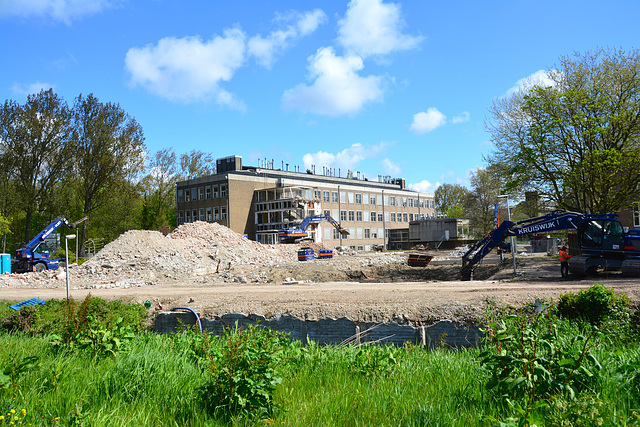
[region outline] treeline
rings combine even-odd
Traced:
[[[80,254],[84,255],[87,243],[93,240],[111,241],[125,231],[132,229],[161,229],[175,226],[175,181],[215,173],[215,161],[212,155],[195,150],[178,156],[172,149],[163,149],[153,153],[147,152],[142,126],[118,104],[101,102],[92,94],[75,98],[71,106],[51,89],[29,96],[24,104],[8,99],[0,109],[0,187],[3,193],[0,199],[0,231],[2,252],[12,251],[21,244],[28,241],[57,216],[62,214],[71,222],[88,215],[88,219],[78,227]]]

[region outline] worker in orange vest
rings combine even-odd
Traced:
[[[559,260],[561,264],[561,274],[563,278],[567,278],[569,273],[569,269],[568,262],[569,258],[571,257],[566,250],[566,246],[562,246],[559,252]]]

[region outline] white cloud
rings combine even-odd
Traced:
[[[258,35],[250,38],[248,44],[248,53],[256,58],[257,62],[269,69],[275,61],[275,57],[290,45],[291,42],[297,38],[309,35],[325,22],[327,18],[324,12],[318,8],[312,11],[303,13],[296,12],[292,12],[286,15],[279,15],[277,21],[286,23],[286,28],[274,31],[265,37]],[[290,21],[296,21],[291,24]]]
[[[241,110],[245,106],[230,93],[220,87],[220,82],[229,81],[245,61],[246,36],[238,27],[224,30],[224,36],[217,36],[205,42],[198,37],[174,38],[170,37],[162,39],[155,45],[129,49],[125,58],[126,69],[131,73],[131,83],[143,87],[151,92],[168,99],[187,102],[213,99],[216,103]]]
[[[532,74],[527,77],[521,79],[517,81],[515,85],[506,92],[505,97],[508,97],[515,93],[520,91],[529,89],[535,86],[547,87],[548,86],[554,86],[555,82],[549,77],[549,72],[543,70],[539,70]]]
[[[382,160],[383,172],[384,170],[385,175],[395,176],[399,176],[402,172],[402,171],[401,167],[396,164],[389,159],[387,158],[386,158]]]
[[[355,170],[362,161],[376,156],[380,153],[384,152],[388,144],[383,142],[373,146],[368,146],[358,143],[353,144],[352,146],[337,153],[331,153],[324,151],[319,151],[315,153],[308,153],[303,156],[303,161],[305,169],[312,169],[312,166],[315,165],[317,174],[324,167],[335,168],[341,170],[341,174],[345,175],[347,170]]]
[[[285,110],[292,110],[296,109],[317,114],[333,116],[356,113],[367,103],[381,100],[383,96],[383,79],[379,76],[362,77],[357,74],[363,67],[362,59],[356,56],[342,57],[336,56],[331,46],[319,49],[315,56],[309,57],[309,67],[310,77],[315,81],[309,86],[301,84],[284,92],[282,103]]]
[[[116,2],[109,0],[0,0],[0,16],[16,16],[24,18],[35,16],[46,16],[65,23],[70,24],[72,20],[97,13],[103,9],[113,7]]]
[[[419,135],[432,131],[438,127],[444,125],[446,121],[446,116],[436,109],[437,108],[432,107],[427,110],[427,112],[419,112],[413,116],[413,122],[410,127],[409,130]]]
[[[366,57],[372,55],[383,55],[399,50],[413,49],[422,41],[423,37],[415,37],[403,34],[402,30],[404,23],[400,16],[400,5],[393,3],[385,4],[380,0],[352,0],[349,4],[345,17],[339,21],[338,41],[348,53]]]
[[[42,90],[55,89],[55,86],[51,84],[42,82],[35,82],[28,84],[14,84],[11,89],[14,94],[21,96],[27,96],[33,94],[38,94]]]
[[[470,120],[470,113],[469,113],[465,111],[460,114],[460,115],[453,118],[452,121],[453,124],[457,124],[466,122]]]
[[[433,194],[437,188],[442,184],[438,183],[440,182],[432,183],[426,180],[419,181],[421,182],[411,184],[407,184],[409,189],[423,193],[429,194]]]

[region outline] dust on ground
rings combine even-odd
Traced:
[[[603,273],[594,278],[561,280],[558,259],[544,255],[529,256],[519,253],[516,275],[509,257],[502,264],[496,255],[488,256],[476,270],[472,281],[463,281],[460,272],[462,251],[432,251],[433,261],[426,267],[407,266],[407,252],[375,252],[357,253],[348,249],[336,250],[334,258],[297,261],[298,245],[264,245],[251,241],[223,226],[213,223],[196,222],[182,225],[167,237],[156,231],[128,231],[109,244],[84,264],[69,266],[70,293],[73,298],[81,299],[88,295],[139,302],[149,301],[155,309],[169,309],[176,306],[187,306],[199,311],[207,318],[230,313],[256,314],[268,317],[286,314],[309,320],[346,317],[358,321],[394,321],[399,323],[428,324],[438,320],[475,320],[481,317],[488,304],[524,304],[539,299],[549,301],[566,292],[575,292],[597,282],[627,294],[632,301],[640,300],[639,279],[623,278],[617,273]],[[66,277],[63,269],[38,273],[0,275],[0,299],[18,301],[35,297],[46,298],[66,298]]]

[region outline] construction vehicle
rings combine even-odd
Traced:
[[[327,214],[322,214],[320,215],[315,215],[309,216],[303,219],[302,222],[291,228],[279,230],[278,235],[280,239],[281,243],[296,243],[309,240],[309,235],[307,231],[310,224],[322,222],[326,220],[336,228],[341,235],[345,236],[350,235],[348,231],[340,226],[340,224]]]
[[[20,273],[32,271],[56,270],[60,265],[64,266],[65,259],[52,259],[50,249],[44,240],[64,223],[69,228],[76,228],[78,224],[86,220],[87,216],[74,223],[68,222],[64,215],[60,215],[24,246],[16,250],[15,255],[11,263],[11,268],[13,273]]]
[[[518,222],[504,221],[496,228],[486,234],[484,238],[472,246],[462,257],[462,277],[467,280],[472,279],[474,267],[494,248],[500,245],[509,237],[551,232],[561,230],[575,230],[577,237],[576,247],[571,250],[575,252],[569,260],[569,271],[573,274],[580,276],[594,273],[600,268],[608,270],[621,270],[623,275],[636,277],[640,276],[640,230],[633,229],[626,232],[614,214],[583,214],[565,211],[555,211],[542,216],[523,220]]]

